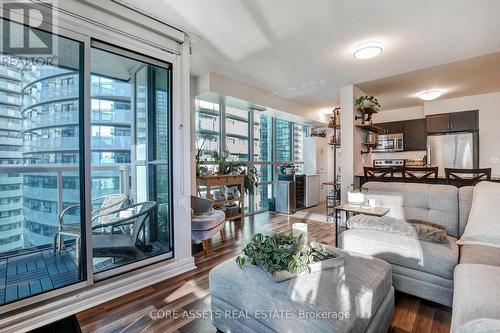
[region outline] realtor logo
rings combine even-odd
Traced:
[[[44,3],[38,3],[18,1],[4,1],[2,4],[2,14],[4,19],[2,21],[2,41],[3,53],[14,55],[53,55],[53,11],[52,3],[42,2]]]

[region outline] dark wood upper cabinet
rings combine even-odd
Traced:
[[[442,133],[453,132],[470,131],[474,131],[479,129],[478,123],[479,117],[479,113],[476,109],[475,111],[468,111],[451,113],[428,116],[426,117],[427,123],[427,133]]]
[[[440,114],[442,115],[437,115],[427,116],[426,118],[427,128],[427,132],[430,133],[436,133],[449,132],[450,130],[450,119],[449,114]]]
[[[404,121],[404,126],[403,130],[404,136],[404,151],[419,151],[426,150],[427,141],[426,118],[421,118],[423,119],[419,119]]]
[[[403,133],[403,123],[402,121],[398,121],[396,122],[391,122],[376,124],[378,126],[383,130],[378,134],[388,134]]]
[[[463,131],[473,131],[479,129],[478,123],[479,117],[478,111],[466,111],[464,112],[450,113],[450,131],[454,132]]]

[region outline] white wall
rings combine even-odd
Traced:
[[[500,176],[500,92],[455,98],[439,100],[424,103],[424,114],[427,115],[456,112],[472,110],[479,110],[479,136],[480,146],[479,150],[480,162],[479,160],[480,167],[492,167],[492,176]]]
[[[373,115],[373,123],[381,123],[407,120],[425,118],[424,111],[424,106],[418,106],[414,107],[395,109],[382,111],[378,113]]]

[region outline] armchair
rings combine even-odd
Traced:
[[[207,254],[207,247],[209,239],[218,232],[220,232],[222,238],[225,238],[222,231],[225,225],[225,213],[220,210],[214,210],[213,207],[214,203],[211,200],[194,196],[191,196],[192,218],[191,216],[192,239],[195,241],[202,241],[203,250],[205,257]]]

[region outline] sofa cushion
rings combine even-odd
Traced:
[[[458,237],[459,233],[459,210],[458,187],[446,185],[407,183],[373,182],[368,182],[362,186],[368,189],[367,198],[374,198],[377,205],[390,208],[389,216],[402,219],[413,219],[426,221],[442,225],[446,230],[448,234],[454,237]]]
[[[480,245],[463,245],[460,250],[460,263],[480,264],[496,266],[500,266],[500,248],[486,246]]]
[[[213,210],[210,214],[206,214],[194,215],[191,219],[191,230],[209,230],[214,228],[220,224],[225,221],[225,213],[220,210]]]
[[[474,189],[472,205],[468,221],[464,232],[458,243],[459,245],[474,244],[497,247],[500,248],[500,207],[499,203],[500,195],[500,183],[483,181],[477,184]]]
[[[471,208],[474,189],[474,186],[464,186],[459,188],[459,236],[462,236],[466,227],[468,221]]]
[[[477,264],[458,264],[455,270],[454,294],[451,332],[455,333],[500,332],[500,267]]]
[[[433,243],[407,237],[396,234],[373,230],[357,229],[352,229],[342,233],[339,238],[339,243],[340,247],[346,250],[373,256],[384,260],[390,263],[426,272],[440,276],[447,279],[453,279],[453,272],[454,268],[458,262],[459,251],[455,238],[448,236],[448,243]]]

